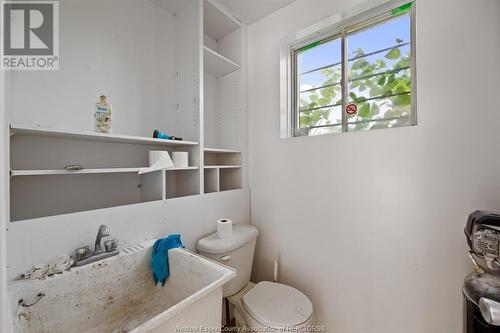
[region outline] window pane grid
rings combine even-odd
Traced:
[[[323,86],[315,87],[308,89],[299,91],[301,92],[299,93],[304,93],[313,91],[321,89],[326,88],[337,86],[338,86],[342,83],[340,82],[336,82],[336,83],[324,85]]]
[[[410,119],[410,116],[402,116],[400,117],[379,118],[377,118],[366,120],[362,120],[349,122],[349,125],[352,125],[364,123],[370,123],[375,122],[388,121],[406,119]],[[312,129],[318,128],[337,127],[343,125],[339,123],[335,124],[323,125],[318,125],[300,128],[303,129],[309,130]]]
[[[348,117],[348,131],[357,130],[362,130],[371,129],[371,125],[372,125],[379,121],[378,126],[387,125],[386,127],[401,126],[407,126],[412,117],[410,113],[411,107],[408,105],[411,100],[411,93],[406,93],[391,97],[388,97],[371,100],[370,102],[365,102],[366,107],[361,110],[358,114],[350,115]],[[356,127],[351,126],[357,124]]]
[[[352,30],[345,28],[341,34],[336,37],[317,42],[316,45],[325,45],[323,49],[331,52],[312,52],[313,46],[299,51],[294,59],[297,64],[296,79],[297,85],[298,105],[295,110],[298,121],[296,127],[299,135],[312,135],[325,133],[311,133],[311,130],[335,127],[337,133],[340,126],[342,132],[378,128],[385,128],[414,125],[414,117],[412,105],[413,85],[413,47],[411,43],[412,32],[410,12],[394,17],[384,18],[377,21],[373,20],[362,29]],[[354,114],[346,114],[346,106],[353,103],[358,107]],[[300,64],[306,60],[307,65],[302,72]],[[340,58],[340,61],[327,62],[328,58]],[[381,44],[392,46],[380,48]],[[310,66],[316,62],[321,66]],[[314,56],[323,58],[317,60]],[[388,42],[392,38],[392,44]],[[368,52],[364,52],[365,46]],[[336,43],[337,47],[331,44]]]
[[[327,65],[317,68],[300,73],[301,76],[304,75],[312,73],[318,71],[326,69],[337,66],[341,65],[341,62],[336,62],[338,63],[335,63]]]
[[[348,59],[350,61],[352,61],[368,57],[374,55],[375,55],[388,51],[401,48],[410,44],[409,42],[402,42],[392,46],[374,51],[369,53],[363,54],[358,55]]]
[[[365,123],[378,122],[383,121],[387,121],[404,119],[408,119],[411,117],[409,116],[399,116],[401,117],[396,117],[380,118],[376,118],[364,120],[352,121],[349,122],[349,125]]]
[[[386,95],[382,95],[374,97],[350,100],[350,102],[361,103],[359,102],[364,102],[381,99],[398,96],[405,95],[410,95],[411,93],[411,91],[403,91],[405,92],[390,94]]]
[[[320,128],[337,127],[343,125],[339,123],[338,124],[324,125],[318,125],[307,127],[303,127],[302,129],[310,130],[313,129]],[[383,118],[382,120],[384,120]]]
[[[368,53],[360,55],[355,56],[348,59],[348,61],[352,61],[368,57],[370,56],[379,54],[393,49],[397,49],[401,48],[405,46],[409,46],[411,44],[408,42],[404,42],[399,44],[398,44],[382,49]],[[317,68],[305,71],[300,73],[301,76],[322,70],[341,65],[342,62],[338,62],[331,64],[327,65]]]
[[[347,80],[350,82],[352,82],[370,78],[378,76],[380,76],[388,74],[397,73],[401,71],[410,69],[411,67],[409,66],[405,66],[407,67],[402,67],[394,69],[379,73],[376,73],[369,75],[358,77],[351,79]]]
[[[299,111],[300,113],[309,112],[326,108],[329,108],[337,106],[341,106],[342,104],[342,102],[340,102],[338,103],[329,105],[318,107],[307,109],[300,109]]]

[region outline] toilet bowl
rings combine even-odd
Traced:
[[[294,332],[307,331],[299,329],[312,325],[313,313],[313,309],[312,304],[305,294],[294,288],[283,284],[265,281],[256,284],[250,283],[237,294],[228,297],[228,301],[232,306],[233,315],[238,327],[245,327],[251,331],[264,332],[283,332],[292,331]]]
[[[233,226],[232,236],[225,238],[218,238],[216,233],[206,236],[198,241],[197,248],[200,254],[220,262],[237,270],[237,276],[224,286],[223,296],[227,298],[234,318],[238,327],[257,332],[296,332],[312,324],[313,312],[313,307],[311,302],[305,294],[290,286],[274,282],[264,281],[255,284],[250,281],[250,277],[256,240],[258,232],[254,226],[245,224],[238,224]]]

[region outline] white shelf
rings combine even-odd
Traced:
[[[169,171],[176,171],[193,170],[197,170],[200,168],[197,166],[188,166],[190,167],[180,168],[175,168],[177,167],[166,169],[167,173]]]
[[[61,169],[47,170],[11,170],[11,176],[26,176],[49,175],[58,175],[81,174],[93,174],[116,173],[137,173],[139,170],[139,168],[106,168],[102,169],[85,169],[72,171],[68,170]]]
[[[234,62],[205,46],[204,47],[204,71],[209,74],[219,77],[229,74],[241,68],[240,66]]]
[[[239,20],[223,9],[211,0],[205,0],[204,4],[203,25],[204,33],[216,40],[218,40],[236,30],[240,28],[241,24]]]
[[[229,190],[242,188],[241,171],[241,166],[237,165],[209,165],[204,167],[204,175],[205,193],[211,193],[224,191]]]
[[[177,146],[197,146],[198,142],[189,141],[167,140],[144,137],[127,135],[99,133],[71,130],[66,130],[25,126],[11,126],[11,134],[28,135],[41,136],[62,138],[79,140],[100,141],[107,142],[126,143],[146,145]]]
[[[204,152],[209,153],[226,154],[237,154],[241,153],[241,151],[229,149],[211,148],[204,148]]]
[[[11,176],[32,176],[55,175],[63,175],[86,174],[95,174],[118,173],[138,173],[140,169],[145,169],[137,167],[138,168],[112,168],[92,169],[88,169],[76,170],[74,171],[61,169],[47,170],[11,170]],[[195,170],[199,168],[196,165],[191,167],[183,168],[174,168],[166,169],[167,172],[170,171]]]
[[[234,169],[241,168],[241,166],[239,165],[207,165],[203,167],[206,169]]]

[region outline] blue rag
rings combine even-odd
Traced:
[[[165,238],[157,240],[153,245],[151,263],[151,267],[153,274],[153,278],[155,285],[160,281],[164,287],[166,280],[169,276],[168,254],[168,250],[174,248],[184,247],[180,238],[180,234],[173,234]]]

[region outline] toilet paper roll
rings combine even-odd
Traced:
[[[142,174],[155,171],[166,169],[173,167],[174,165],[167,151],[149,151],[149,167],[147,168],[142,168],[139,170],[139,174]]]
[[[188,161],[188,152],[185,152],[177,151],[172,153],[172,157],[174,165],[177,168],[186,168],[189,166]]]
[[[227,238],[231,236],[232,234],[232,221],[229,219],[218,219],[216,225],[217,223],[217,236],[220,238]]]

